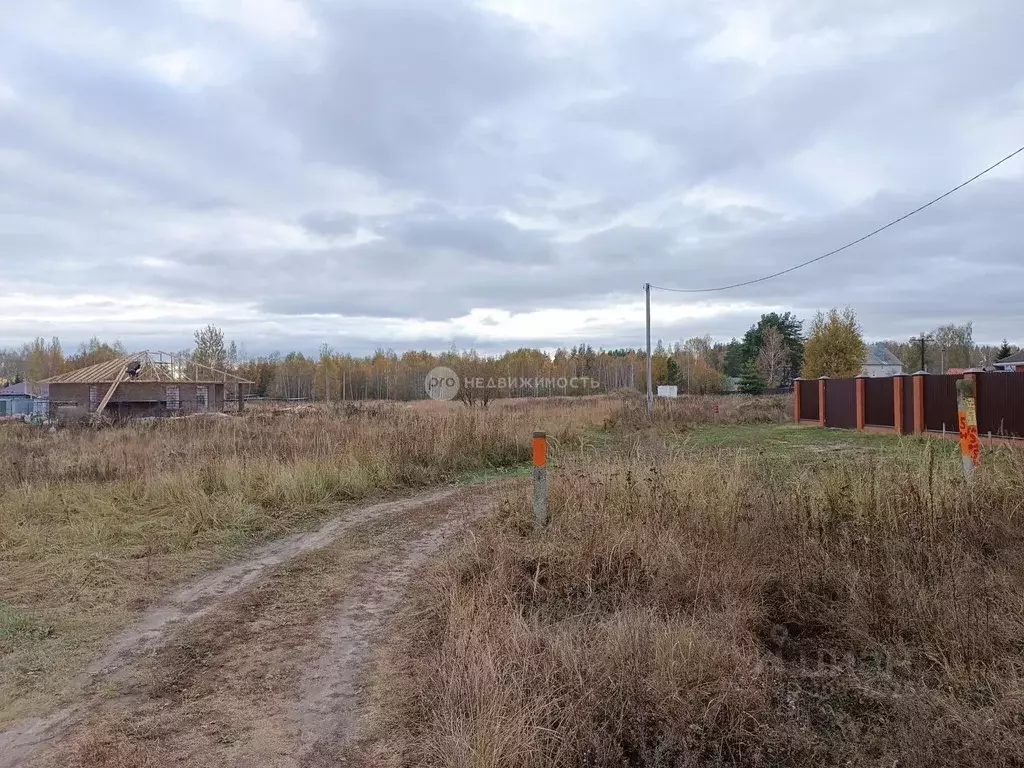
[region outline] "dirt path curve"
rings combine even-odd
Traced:
[[[304,766],[337,766],[355,738],[358,724],[357,716],[360,693],[359,684],[374,644],[378,640],[386,619],[393,613],[404,595],[413,576],[462,524],[463,520],[449,520],[411,543],[400,556],[387,559],[370,570],[337,610],[336,615],[323,629],[329,643],[326,651],[307,668],[301,680],[299,696],[293,714],[300,727],[299,765]]]
[[[481,504],[488,495],[480,486],[436,490],[403,499],[350,509],[315,531],[289,536],[262,547],[248,560],[221,568],[183,586],[144,613],[137,622],[118,635],[77,681],[75,702],[46,717],[22,721],[0,733],[0,768],[16,768],[66,738],[106,703],[95,693],[101,686],[136,687],[141,669],[165,646],[170,636],[204,620],[215,620],[226,604],[265,584],[267,575],[298,557],[324,549],[355,529],[389,520],[411,519],[424,510],[440,510],[426,530],[391,553],[375,560],[360,573],[353,586],[321,625],[323,653],[302,673],[298,696],[291,709],[299,735],[291,759],[266,763],[276,765],[304,763],[334,751],[351,736],[354,725],[359,674],[368,657],[375,636],[387,615],[396,608],[412,575],[469,516],[491,505]],[[469,500],[476,509],[466,509]]]

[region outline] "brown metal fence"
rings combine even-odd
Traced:
[[[805,380],[800,382],[800,418],[803,420],[819,420],[819,382],[816,380]]]
[[[963,376],[953,375],[927,375],[924,380],[925,397],[924,404],[925,428],[929,431],[943,432],[958,431],[957,401],[956,382]]]
[[[977,372],[978,430],[982,436],[1004,437],[1024,439],[1024,375],[1008,373]],[[924,430],[935,433],[957,434],[958,430],[957,398],[956,383],[963,375],[923,375],[921,383],[923,391]],[[825,384],[825,425],[832,428],[857,429],[857,379],[826,379]],[[896,405],[894,401],[895,377],[864,379],[864,421],[866,425],[893,428],[896,424]],[[915,429],[915,376],[907,375],[902,377],[902,430],[905,435],[913,434]],[[817,420],[819,412],[819,380],[801,381],[800,420]]]
[[[864,379],[865,413],[865,424],[874,426],[895,427],[895,415],[893,377],[879,377]]]
[[[978,419],[978,430],[981,435],[1024,437],[1024,375],[1012,373],[978,373],[977,377]]]
[[[909,376],[902,376],[903,383],[902,406],[903,433],[907,435],[913,434],[915,429],[914,414],[914,396],[913,379]]]
[[[825,398],[825,407],[826,427],[849,429],[857,429],[856,386],[856,379],[830,379],[826,381]]]

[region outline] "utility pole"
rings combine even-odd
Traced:
[[[927,334],[923,332],[920,336],[920,348],[921,366],[919,370],[926,371],[926,350]]]
[[[650,295],[651,287],[650,283],[645,283],[646,311],[646,353],[647,393],[647,410],[649,417],[652,413],[653,409],[653,388],[652,367],[651,344],[651,314]]]

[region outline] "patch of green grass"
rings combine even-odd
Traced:
[[[50,635],[50,629],[39,625],[30,614],[19,610],[8,603],[0,602],[0,653],[11,653],[18,648],[41,641]]]
[[[839,452],[880,453],[897,450],[910,444],[924,446],[926,441],[921,438],[879,434],[849,430],[825,429],[793,425],[760,424],[756,425],[731,425],[698,427],[682,436],[680,443],[683,447],[696,450],[710,448],[771,452],[790,455],[825,454],[835,451]],[[937,451],[954,453],[956,443],[935,440],[934,447]]]
[[[530,476],[532,467],[526,464],[507,467],[496,467],[466,472],[457,477],[456,483],[460,485],[475,485],[502,478]]]

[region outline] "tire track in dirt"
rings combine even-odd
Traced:
[[[336,617],[322,629],[329,643],[327,651],[308,668],[300,684],[300,695],[293,714],[300,727],[299,765],[305,767],[334,766],[344,759],[344,752],[354,739],[357,729],[357,713],[360,695],[360,682],[369,661],[374,642],[378,640],[386,621],[395,611],[404,596],[412,578],[459,528],[466,519],[450,519],[411,542],[400,556],[378,564],[366,573],[360,583],[338,608]]]
[[[350,509],[311,532],[291,535],[264,546],[248,559],[216,570],[179,588],[143,614],[138,621],[115,637],[105,652],[90,665],[74,686],[76,701],[47,716],[20,721],[0,732],[0,768],[16,768],[69,733],[95,707],[95,697],[90,695],[100,683],[115,683],[131,676],[135,661],[151,655],[165,642],[171,631],[204,617],[221,603],[257,583],[269,570],[305,553],[328,546],[356,526],[409,513],[419,507],[451,500],[468,489],[449,487],[398,500]],[[351,621],[346,630],[344,618],[338,620],[338,632],[329,631],[332,649],[337,638],[341,652],[346,652],[340,637],[348,631],[353,659],[364,659],[369,649],[369,641],[363,639],[360,645],[353,633],[367,632],[378,626],[386,612],[394,607],[402,595],[399,587],[379,593],[368,586],[363,596],[367,617]],[[345,680],[329,675],[318,683],[310,678],[310,696],[329,712],[334,712],[344,719],[351,696]],[[413,571],[439,547],[444,534],[454,522],[450,521],[415,544],[404,559],[398,562],[391,576],[399,584],[407,582]],[[358,612],[358,602],[351,607]]]

